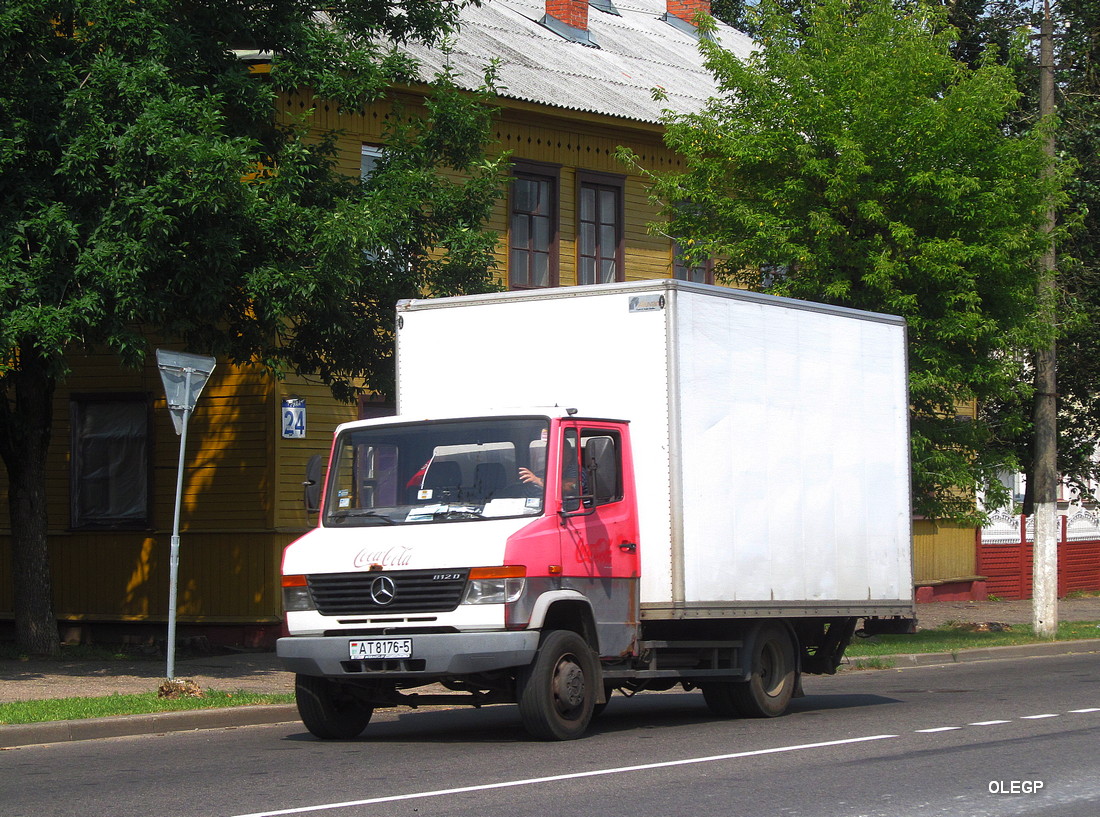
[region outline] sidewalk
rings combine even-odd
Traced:
[[[915,605],[919,629],[931,629],[951,623],[1003,623],[1015,625],[1031,624],[1033,619],[1033,604],[1030,599],[1026,600],[967,602],[934,602]],[[1063,599],[1058,600],[1058,617],[1060,621],[1100,621],[1100,596],[1083,598]]]
[[[0,660],[0,703],[68,697],[94,697],[155,691],[166,677],[166,661],[162,658],[125,660]],[[258,693],[293,693],[294,675],[285,670],[273,652],[240,652],[176,659],[175,674],[178,678],[195,680],[202,688],[228,692],[242,691]]]
[[[106,661],[0,660],[0,703],[63,697],[90,697],[155,691],[166,675],[164,660]],[[0,748],[88,738],[159,733],[170,731],[298,721],[296,709],[292,706],[245,707],[26,725],[0,725]],[[204,656],[176,660],[176,677],[195,680],[202,688],[226,692],[293,693],[293,674],[284,670],[274,653],[241,652],[232,654]],[[917,605],[918,627],[927,630],[948,623],[974,623],[1029,624],[1032,619],[1032,601],[938,602]],[[1005,647],[968,651],[966,661],[1082,652],[1082,641],[1017,647]],[[1059,600],[1060,621],[1100,621],[1100,597]],[[951,663],[957,658],[947,655],[898,656],[898,665]]]

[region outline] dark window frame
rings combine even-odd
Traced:
[[[513,161],[511,172],[513,183],[509,185],[508,204],[507,275],[508,289],[513,290],[537,289],[558,286],[560,281],[560,189],[561,165],[530,161]],[[513,262],[513,252],[526,253],[528,257],[543,250],[532,247],[530,240],[525,248],[513,246],[516,231],[514,225],[518,216],[530,219],[535,215],[527,211],[517,211],[514,182],[519,179],[548,184],[550,201],[547,208],[549,221],[549,242],[545,251],[548,255],[547,266],[547,285],[531,284],[530,263],[523,282],[517,283]],[[532,236],[533,230],[527,229],[528,237]]]
[[[677,280],[708,284],[714,284],[714,266],[713,259],[708,258],[700,265],[689,267],[684,263],[684,259],[680,244],[677,240],[672,239],[672,262],[673,270],[672,277]],[[695,277],[690,274],[696,270],[702,270],[703,281],[695,281]]]
[[[106,530],[149,530],[154,528],[154,506],[155,420],[153,410],[153,396],[147,392],[105,392],[101,393],[74,393],[70,395],[70,449],[69,480],[70,510],[69,529],[85,531]],[[84,496],[79,489],[87,477],[85,452],[82,431],[84,414],[90,406],[109,404],[110,403],[128,403],[139,404],[144,407],[145,429],[144,435],[145,445],[144,458],[146,496],[145,501],[145,512],[142,518],[114,516],[96,518],[87,516],[82,503]]]
[[[579,171],[577,175],[576,204],[576,276],[578,284],[588,284],[603,283],[600,268],[600,262],[609,258],[613,260],[615,271],[613,282],[625,282],[625,197],[626,175],[589,171]],[[613,191],[615,195],[613,222],[615,233],[612,254],[607,254],[601,240],[599,226],[606,223],[603,219],[605,215],[601,208],[600,195],[601,191]],[[592,219],[583,219],[584,193],[587,188],[594,188],[597,211]],[[595,255],[584,254],[583,228],[588,223],[595,225]],[[595,280],[589,281],[583,279],[584,258],[593,259]]]

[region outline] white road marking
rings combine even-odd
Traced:
[[[991,721],[974,722],[967,725],[974,726],[981,726],[996,725],[1010,723],[1012,722],[1008,720],[989,720]]]
[[[918,733],[934,733],[941,732],[958,730],[962,728],[957,726],[946,726],[940,727],[925,729],[913,730]]]
[[[1073,713],[1085,713],[1100,712],[1100,707],[1095,707],[1091,708],[1085,708],[1083,709],[1069,710]]]
[[[1022,716],[1021,719],[1033,720],[1051,718],[1059,717],[1059,715],[1054,713],[1045,713],[1047,714],[1042,714],[1026,716]]]
[[[388,796],[241,815],[236,817],[277,817],[281,815],[303,814],[320,811],[434,797],[576,779],[688,765],[813,749],[823,748],[896,738],[894,733],[815,743],[787,746],[719,755],[572,773],[543,777],[469,786],[440,790]]]

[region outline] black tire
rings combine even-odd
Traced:
[[[326,678],[297,674],[295,684],[295,694],[298,711],[302,721],[311,734],[323,740],[344,740],[354,738],[362,732],[372,717],[373,707],[363,704],[342,688],[341,684]]]
[[[797,685],[797,668],[795,643],[790,632],[783,624],[769,623],[760,626],[751,642],[750,668],[751,676],[748,681],[729,685],[730,698],[739,713],[744,717],[765,718],[777,717],[785,713]]]
[[[525,728],[533,737],[544,740],[570,740],[582,737],[593,716],[596,695],[597,671],[596,657],[584,639],[576,632],[559,630],[548,633],[540,647],[533,663],[521,671],[518,680],[518,700],[521,719]]]
[[[721,717],[731,718],[741,716],[741,711],[734,697],[734,688],[738,685],[734,682],[707,682],[699,685],[706,703],[712,713]]]
[[[600,715],[601,715],[608,705],[613,695],[614,688],[605,685],[605,699],[604,703],[596,702],[594,705],[592,718],[594,719]]]

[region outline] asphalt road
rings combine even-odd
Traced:
[[[699,694],[667,693],[614,699],[586,739],[568,743],[538,743],[526,739],[513,707],[384,714],[356,741],[327,743],[314,740],[297,723],[35,746],[0,752],[0,816],[168,815],[190,817],[292,814],[343,817],[458,815],[525,817],[624,814],[634,817],[724,817],[776,815],[908,817],[912,815],[1048,815],[1092,817],[1100,813],[1100,656],[1081,655],[858,673],[806,680],[807,696],[795,702],[791,715],[774,721],[720,720],[710,717]]]

